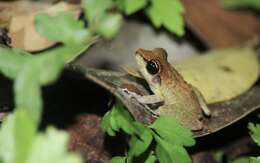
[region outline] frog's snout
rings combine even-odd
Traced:
[[[138,55],[143,55],[150,52],[150,51],[142,48],[138,48],[135,53],[135,55],[140,54]]]

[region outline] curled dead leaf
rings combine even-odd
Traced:
[[[82,73],[86,78],[103,87],[109,91],[122,101],[131,114],[133,115],[135,119],[143,123],[148,124],[152,123],[156,118],[152,113],[147,110],[145,106],[141,104],[134,98],[130,98],[124,94],[123,89],[127,87],[132,89],[130,90],[137,90],[138,94],[142,94],[144,95],[149,94],[149,89],[145,83],[143,79],[138,78],[123,73],[94,69],[75,66],[71,67],[76,71]],[[199,137],[207,135],[218,131],[236,122],[244,117],[249,114],[253,112],[260,107],[260,85],[256,84],[249,90],[236,97],[231,100],[224,101],[209,105],[209,108],[212,114],[211,117],[204,117],[202,123],[203,121],[203,130],[194,131],[194,137]]]

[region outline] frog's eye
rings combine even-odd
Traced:
[[[147,71],[151,74],[154,75],[159,72],[159,67],[157,63],[153,61],[148,61],[146,67]]]

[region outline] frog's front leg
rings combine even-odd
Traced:
[[[197,97],[199,101],[199,103],[201,107],[203,112],[206,116],[210,116],[211,115],[211,111],[209,109],[203,96],[199,90],[193,86],[193,90]]]
[[[158,116],[158,110],[160,109],[157,109],[157,111],[152,110],[151,108],[144,104],[153,104],[154,104],[158,103],[163,102],[163,98],[158,97],[160,96],[152,95],[142,95],[144,96],[134,93],[136,92],[129,91],[129,90],[125,88],[123,89],[122,90],[127,97],[129,98],[133,98],[139,102],[140,103],[145,105],[144,106],[145,108],[153,114],[153,115]]]
[[[139,102],[143,104],[152,104],[159,103],[164,101],[162,97],[159,96],[154,94],[152,95],[139,95],[134,92],[129,91],[126,89],[124,89],[124,92],[126,92],[130,98],[132,97],[136,99]]]
[[[142,96],[138,95],[134,97],[141,103],[144,104],[153,104],[163,102],[164,100],[160,97],[156,95],[148,95]]]

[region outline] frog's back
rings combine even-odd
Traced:
[[[203,117],[202,112],[201,106],[199,102],[199,100],[192,86],[185,81],[182,77],[176,70],[172,69],[172,74],[175,75],[167,79],[169,80],[163,80],[163,81],[168,83],[162,83],[162,90],[164,98],[164,105],[159,108],[159,111],[161,115],[173,115],[185,126],[193,130],[197,130],[202,129],[202,122],[199,120]],[[168,79],[172,78],[171,80]]]

